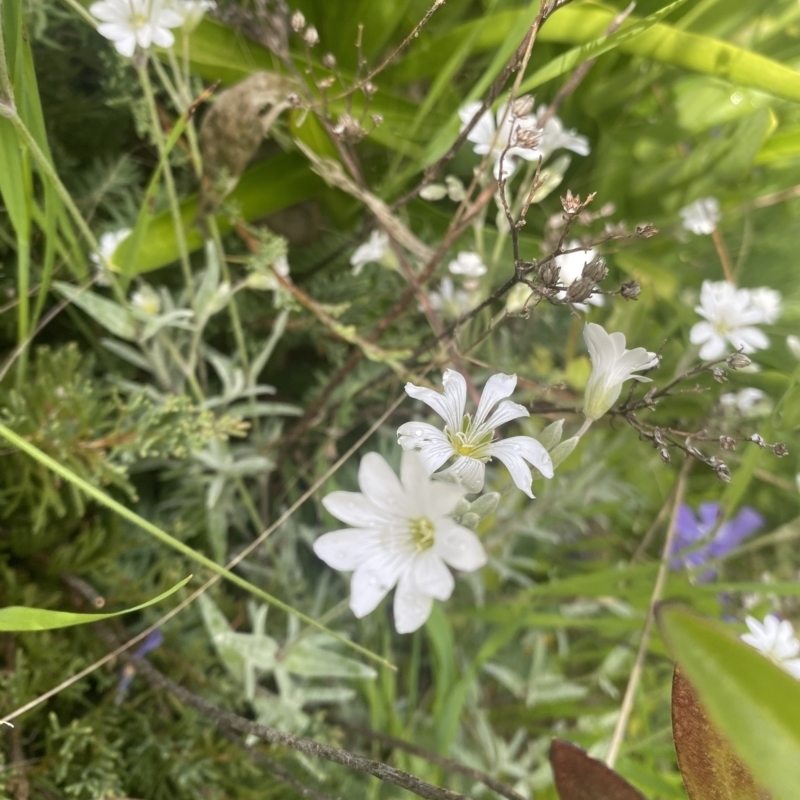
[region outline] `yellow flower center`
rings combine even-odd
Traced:
[[[412,540],[416,550],[420,552],[430,549],[434,545],[435,528],[434,524],[426,517],[421,517],[416,519],[410,520],[409,527]]]

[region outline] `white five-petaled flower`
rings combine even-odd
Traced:
[[[463,251],[458,253],[457,258],[449,262],[449,270],[452,274],[461,275],[468,277],[482,277],[488,270],[477,253]]]
[[[699,354],[702,359],[716,359],[725,355],[728,343],[735,349],[741,349],[745,353],[752,353],[757,349],[765,349],[770,345],[766,335],[755,326],[765,321],[764,311],[753,306],[751,290],[740,289],[726,281],[715,282],[704,281],[701,288],[700,303],[694,310],[706,320],[695,324],[690,332],[690,342],[701,346]]]
[[[169,29],[183,25],[183,17],[165,4],[163,0],[103,0],[90,6],[89,11],[100,23],[97,29],[101,35],[113,42],[115,48],[122,56],[132,57],[137,45],[146,50],[153,44],[162,47],[171,47],[174,43],[174,37]]]
[[[351,256],[350,263],[353,267],[352,274],[357,276],[366,264],[377,262],[381,260],[386,253],[389,243],[387,234],[381,230],[373,230],[370,235],[369,239],[355,250]]]
[[[648,382],[652,379],[632,373],[640,370],[653,368],[658,365],[658,355],[641,347],[630,350],[625,349],[626,337],[620,332],[608,333],[602,326],[589,322],[584,329],[584,337],[592,364],[592,371],[585,390],[584,405],[584,415],[591,420],[595,420],[603,416],[618,399],[623,383],[630,379]]]
[[[438,291],[431,291],[428,295],[429,304],[436,312],[441,312],[448,318],[458,318],[470,308],[470,293],[462,289],[456,290],[453,280],[448,277],[443,277]]]
[[[403,452],[399,479],[379,453],[369,453],[361,460],[358,476],[361,493],[338,491],[323,497],[322,504],[334,517],[354,527],[325,534],[316,540],[313,551],[334,570],[352,571],[350,608],[359,619],[372,612],[395,584],[394,611],[395,627],[399,633],[409,633],[418,629],[429,617],[434,599],[445,601],[452,595],[454,580],[448,566],[463,571],[475,571],[486,564],[486,554],[478,537],[471,531],[459,525],[449,516],[466,491],[460,486],[431,480],[417,453]]]
[[[725,408],[734,410],[744,414],[756,408],[767,396],[765,392],[755,387],[747,387],[737,392],[725,393],[720,396],[720,403]]]
[[[713,197],[708,197],[699,199],[679,210],[683,227],[693,233],[700,235],[707,235],[712,234],[721,218],[720,208],[717,199]]]
[[[582,277],[583,268],[596,257],[596,250],[589,248],[561,254],[555,258],[554,263],[559,269],[559,282],[567,288]],[[605,301],[602,294],[592,294],[585,302],[597,306],[603,306]],[[580,246],[580,242],[573,240],[567,244],[567,249],[572,249]],[[576,307],[582,310],[586,310],[586,303],[575,303]],[[566,294],[565,290],[558,294],[559,299],[563,299]]]
[[[524,407],[508,400],[516,385],[516,375],[494,374],[486,383],[474,418],[465,412],[467,387],[464,377],[454,370],[446,370],[443,376],[444,394],[408,383],[405,388],[407,394],[431,407],[446,423],[443,431],[430,424],[416,421],[405,423],[398,428],[398,442],[404,450],[419,450],[427,473],[431,475],[453,457],[455,462],[439,474],[455,477],[469,492],[478,492],[483,488],[486,462],[495,457],[504,463],[517,487],[533,499],[531,465],[547,478],[553,477],[553,466],[548,452],[540,442],[528,436],[517,436],[498,441],[493,441],[495,429],[506,422],[530,415]]]
[[[540,107],[536,115],[512,116],[511,110],[507,110],[507,104],[502,104],[494,117],[488,109],[483,113],[467,136],[468,141],[474,143],[473,151],[479,155],[490,155],[494,163],[494,174],[496,179],[500,179],[500,161],[502,156],[504,177],[508,178],[515,171],[518,158],[530,161],[546,160],[557,149],[568,149],[581,155],[589,155],[588,139],[574,132],[565,130],[557,117],[551,116],[541,128],[539,121],[545,111],[545,106]],[[462,132],[482,107],[481,103],[477,101],[466,104],[459,111]],[[537,143],[533,146],[522,146],[526,138]]]
[[[800,680],[800,640],[796,637],[792,624],[787,620],[779,620],[775,615],[766,615],[763,624],[751,616],[747,616],[745,620],[750,632],[741,636],[742,640],[766,656],[775,664],[783,669],[794,677]]]

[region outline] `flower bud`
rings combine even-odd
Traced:
[[[729,367],[733,369],[742,369],[751,365],[751,360],[743,353],[737,352],[730,355],[726,360]]]
[[[305,17],[301,11],[297,10],[292,14],[291,21],[291,26],[294,31],[298,33],[302,31],[305,27]]]
[[[531,112],[534,106],[535,98],[530,95],[525,95],[515,99],[511,105],[511,114],[515,117],[519,118],[528,116]]]
[[[730,483],[732,478],[731,473],[729,469],[724,463],[721,462],[714,467],[717,478],[722,482],[725,483]]]
[[[750,441],[756,444],[761,448],[764,448],[766,445],[764,439],[757,433],[753,433],[750,438]]]
[[[307,46],[312,47],[319,43],[320,40],[318,32],[314,26],[309,26],[306,30],[303,37],[305,42]]]
[[[331,70],[336,68],[337,62],[335,57],[332,53],[328,53],[323,56],[322,61],[323,66],[327,69]]]
[[[728,379],[725,373],[722,369],[716,367],[711,370],[711,373],[715,381],[719,383],[724,383],[728,381]]]
[[[772,451],[775,456],[780,458],[786,456],[789,452],[787,447],[784,442],[779,442],[772,446]]]
[[[666,448],[662,448],[659,453],[661,459],[664,464],[668,464],[671,463],[671,456]]]

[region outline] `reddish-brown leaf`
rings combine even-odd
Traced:
[[[560,740],[553,740],[550,751],[550,760],[554,775],[555,783],[560,800],[646,800],[643,796],[622,778],[601,762],[589,756],[586,752],[571,744]]]
[[[729,743],[707,716],[694,689],[676,665],[673,679],[672,696],[672,712],[673,734],[678,762],[686,790],[691,800],[769,800],[770,796],[765,790],[759,788],[750,772],[734,753]]]

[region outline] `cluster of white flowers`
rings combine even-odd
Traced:
[[[697,235],[707,235],[712,234],[721,218],[719,203],[715,197],[705,197],[698,200],[680,209],[679,213],[682,218],[683,228]]]
[[[748,354],[769,347],[769,339],[756,325],[771,324],[777,320],[781,311],[781,294],[770,288],[746,289],[738,288],[727,281],[704,281],[701,288],[700,303],[694,310],[705,320],[694,325],[690,332],[690,342],[700,346],[700,357],[709,360],[721,358],[728,350],[729,346]]]
[[[496,429],[512,420],[529,417],[528,409],[508,399],[516,389],[517,375],[495,374],[487,380],[474,416],[466,412],[467,382],[463,374],[447,369],[442,378],[444,393],[410,383],[405,388],[407,395],[426,404],[444,421],[443,429],[424,421],[409,421],[398,427],[398,442],[403,451],[399,481],[382,457],[372,452],[362,459],[358,476],[361,493],[336,492],[323,498],[323,505],[334,517],[354,527],[325,534],[315,542],[315,553],[332,568],[352,572],[350,607],[358,618],[370,613],[396,584],[394,615],[397,632],[406,633],[418,629],[429,616],[434,599],[447,600],[455,587],[448,566],[461,571],[476,571],[488,560],[478,536],[451,518],[465,494],[480,492],[484,487],[486,464],[495,458],[506,466],[515,485],[533,500],[533,476],[553,477],[554,463],[545,445],[529,435],[496,439]],[[623,333],[608,334],[600,325],[590,324],[583,331],[592,361],[592,373],[586,389],[585,414],[590,421],[601,417],[618,398],[623,383],[629,379],[650,380],[633,372],[657,366],[658,356],[641,348],[626,351]]]
[[[539,122],[546,114],[546,106],[541,106],[535,114],[515,115],[512,107],[502,104],[494,115],[488,110],[484,111],[467,136],[467,140],[473,143],[473,151],[480,156],[488,155],[493,162],[495,178],[499,180],[501,155],[504,178],[509,178],[516,169],[518,159],[530,161],[546,161],[555,150],[567,149],[585,157],[590,151],[588,140],[574,131],[566,130],[558,117],[551,115],[543,124]],[[476,101],[467,104],[459,110],[462,132],[481,109],[482,104]]]
[[[796,678],[800,680],[800,643],[791,624],[788,620],[780,620],[774,615],[767,615],[762,623],[750,616],[745,619],[749,632],[741,636],[742,640],[763,654],[774,663]]]
[[[103,0],[90,5],[89,12],[99,21],[98,32],[113,43],[116,50],[122,55],[128,57],[133,56],[137,46],[145,50],[153,45],[168,48],[174,44],[175,39],[171,29],[182,28],[188,33],[197,26],[206,12],[216,6],[213,0]]]

